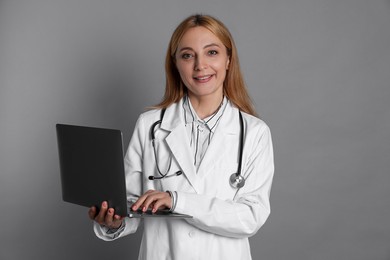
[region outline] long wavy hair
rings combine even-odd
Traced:
[[[209,30],[220,39],[226,48],[230,61],[223,87],[224,95],[238,108],[242,111],[255,116],[257,115],[252,102],[250,98],[240,69],[237,51],[234,41],[227,27],[219,20],[211,16],[197,14],[189,17],[180,23],[173,33],[167,49],[165,64],[166,78],[166,84],[165,93],[162,100],[155,108],[165,108],[172,104],[177,102],[186,94],[187,90],[180,76],[175,63],[175,55],[180,41],[185,33],[190,29],[194,27],[201,26]]]

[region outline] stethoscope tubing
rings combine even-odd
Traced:
[[[241,111],[239,111],[240,129],[240,136],[239,159],[237,173],[232,174],[229,179],[230,185],[234,188],[241,189],[245,184],[245,178],[241,174],[243,156],[244,142],[244,128],[243,117]],[[180,175],[184,172],[178,171],[173,174],[168,175],[171,167],[172,159],[170,160],[168,168],[165,173],[162,173],[159,167],[158,162],[156,151],[155,142],[155,129],[157,125],[161,124],[165,113],[165,107],[161,111],[160,119],[153,123],[150,129],[150,135],[153,148],[154,157],[155,157],[156,168],[160,176],[149,176],[149,180],[157,180]]]

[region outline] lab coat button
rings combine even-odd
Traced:
[[[194,237],[195,233],[194,231],[190,231],[188,235],[190,236],[188,237]]]

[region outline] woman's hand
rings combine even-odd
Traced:
[[[123,220],[120,216],[115,214],[115,210],[112,208],[108,208],[108,204],[106,201],[102,202],[101,207],[99,213],[97,213],[97,210],[95,206],[92,206],[89,210],[88,214],[90,219],[95,221],[101,225],[103,225],[109,228],[119,228],[121,225]]]
[[[154,213],[159,209],[167,209],[165,208],[171,209],[172,205],[172,201],[169,193],[168,192],[164,192],[153,190],[149,190],[146,192],[140,197],[138,199],[133,205],[131,209],[136,212],[140,207],[143,212],[144,212],[149,208],[151,208],[153,213]]]

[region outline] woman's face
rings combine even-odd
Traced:
[[[199,98],[207,96],[213,96],[219,99],[223,94],[223,83],[225,79],[229,63],[229,59],[226,48],[220,40],[210,31],[203,27],[199,26],[190,29],[185,33],[180,41],[175,55],[176,65],[184,84],[187,88],[190,96],[195,96]]]

